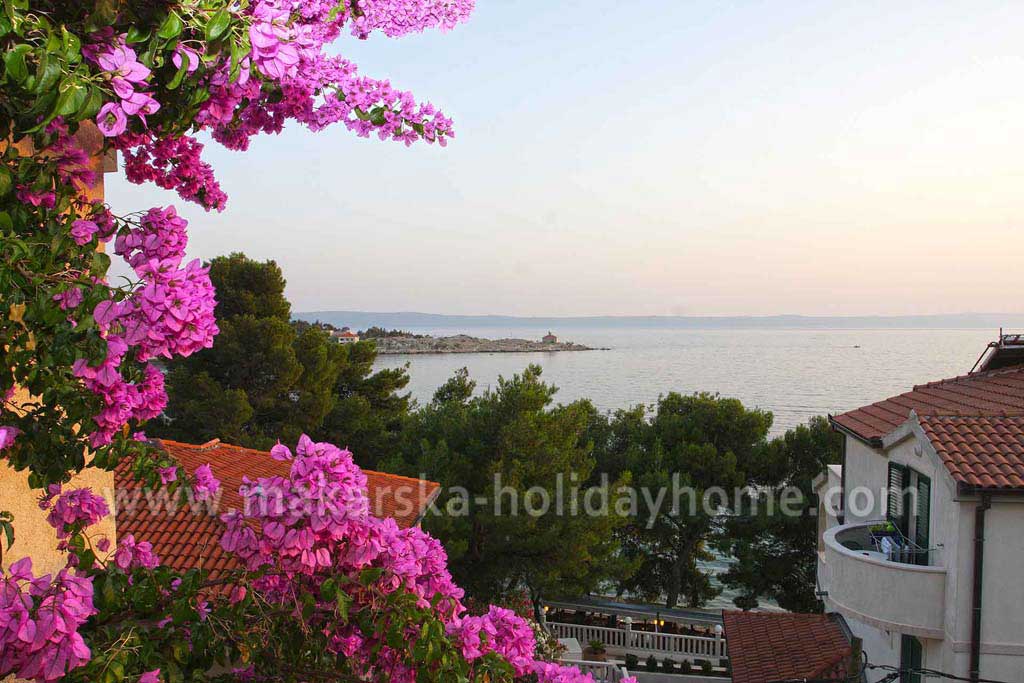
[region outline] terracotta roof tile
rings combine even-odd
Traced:
[[[210,570],[210,579],[216,579],[221,572],[239,567],[235,559],[221,549],[219,540],[224,528],[218,515],[231,509],[243,510],[243,498],[237,493],[243,476],[252,478],[289,475],[289,463],[272,459],[268,453],[213,441],[200,445],[164,440],[157,442],[191,475],[200,466],[208,463],[223,487],[216,511],[198,503],[194,510],[186,504],[173,505],[159,492],[144,492],[131,475],[130,462],[124,461],[115,469],[117,535],[133,534],[138,541],[150,541],[163,563],[180,572],[194,567]],[[393,517],[401,528],[414,526],[441,489],[437,483],[385,473],[365,470],[371,514],[380,517]]]
[[[980,488],[1011,489],[1024,488],[1024,417],[958,416],[918,416],[921,426],[938,454],[955,480],[966,485]]]
[[[790,679],[844,677],[847,673],[847,661],[853,651],[844,631],[833,615],[816,614],[723,611],[723,617],[731,664],[733,683],[765,683]]]
[[[201,465],[209,463],[215,476],[221,480],[223,493],[221,500],[223,509],[243,509],[244,502],[238,491],[243,475],[253,479],[261,477],[288,476],[290,469],[289,462],[275,460],[266,452],[223,443],[217,439],[198,446],[164,439],[159,442],[172,457],[182,464],[190,475]],[[393,517],[404,528],[415,524],[441,488],[438,483],[363,469],[366,478],[371,513],[379,517]]]
[[[917,386],[913,390],[888,399],[841,414],[832,418],[835,424],[867,441],[875,441],[887,434],[907,420],[912,409],[920,416],[957,415],[992,416],[1011,415],[1024,417],[1024,364],[985,372],[981,372]]]

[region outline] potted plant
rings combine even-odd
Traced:
[[[626,654],[624,660],[625,668],[630,671],[634,671],[638,670],[639,666],[639,661],[638,657],[634,654]]]
[[[606,648],[603,642],[599,640],[591,640],[583,652],[585,659],[592,661],[606,661]]]
[[[674,660],[668,657],[665,657],[662,663],[663,671],[670,674],[675,672],[676,664]]]
[[[710,675],[713,671],[713,663],[709,660],[703,660],[701,663],[701,672],[705,675]]]
[[[884,538],[892,538],[897,537],[899,532],[894,524],[890,521],[880,522],[869,527],[869,533],[873,541],[877,542]]]
[[[645,664],[646,668],[649,672],[657,672],[659,667],[657,659],[654,655],[650,655],[646,660]]]
[[[692,666],[689,660],[684,660],[681,664],[681,674],[688,675],[692,673]]]

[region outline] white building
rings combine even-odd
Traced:
[[[962,677],[1024,682],[1024,339],[1004,336],[990,346],[976,370],[964,376],[914,387],[910,392],[830,418],[835,429],[845,434],[844,465],[830,467],[819,488],[822,502],[818,579],[827,611],[842,613],[855,636],[861,638],[870,663],[912,670],[926,668]],[[909,673],[899,680],[910,683],[939,680]],[[876,682],[888,672],[870,669],[866,680]]]
[[[334,330],[330,333],[333,338],[340,343],[345,344],[350,344],[358,342],[360,339],[359,335],[351,331],[350,327],[344,327],[340,330]]]

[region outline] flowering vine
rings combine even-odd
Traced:
[[[450,118],[386,81],[369,78],[330,47],[342,37],[400,36],[433,28],[450,29],[469,16],[473,0],[5,0],[0,16],[3,104],[0,112],[0,251],[0,459],[29,475],[68,562],[56,575],[36,575],[27,557],[0,575],[0,678],[10,674],[26,679],[117,682],[369,680],[376,681],[587,681],[578,671],[536,660],[532,626],[508,610],[495,607],[469,615],[446,567],[444,548],[428,534],[369,516],[364,477],[347,451],[303,438],[294,450],[275,447],[274,457],[291,461],[290,476],[245,482],[240,493],[258,504],[223,515],[221,545],[242,567],[214,580],[201,569],[178,573],[161,564],[150,542],[123,533],[115,546],[93,529],[110,512],[105,501],[89,489],[67,487],[70,476],[86,467],[112,468],[129,457],[133,475],[148,486],[187,491],[199,502],[215,499],[220,485],[207,465],[187,476],[167,455],[150,447],[139,426],[161,413],[167,401],[159,360],[188,355],[213,344],[215,295],[206,267],[186,259],[187,223],[171,206],[117,216],[93,194],[104,156],[119,153],[130,182],[152,182],[210,210],[224,210],[227,200],[203,154],[202,134],[233,150],[245,150],[258,133],[279,133],[289,120],[317,132],[337,123],[361,136],[444,145],[454,134]],[[135,279],[124,284],[107,281],[110,258],[103,245],[130,264]],[[10,549],[17,521],[0,510],[0,528]]]

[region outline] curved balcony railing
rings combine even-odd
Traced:
[[[923,548],[900,532],[891,522],[883,521],[869,522],[847,525],[836,533],[836,541],[845,548],[855,551],[870,551],[892,562],[925,566],[939,566],[938,548]]]
[[[885,629],[926,638],[944,638],[946,569],[940,565],[938,554],[931,549],[921,549],[906,545],[897,537],[886,543],[879,542],[878,534],[870,533],[878,522],[860,522],[833,527],[824,533],[824,568],[818,570],[827,577],[826,593],[829,606],[851,618],[870,623]]]

